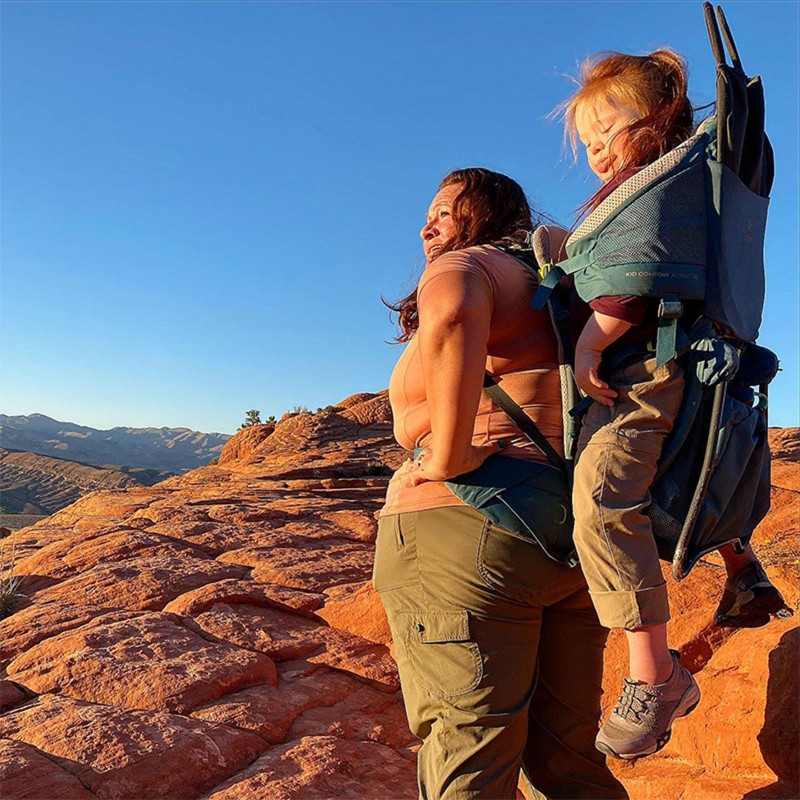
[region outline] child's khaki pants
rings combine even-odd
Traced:
[[[452,507],[383,517],[379,523],[374,580],[388,614],[395,645],[407,714],[412,731],[424,741],[418,755],[419,796],[425,800],[515,799],[521,766],[541,798],[569,800],[628,797],[593,744],[599,723],[603,653],[607,632],[600,626],[579,568],[569,569],[549,559],[538,546],[507,533],[468,507]]]
[[[586,413],[579,441],[574,487],[575,543],[594,604],[601,622],[605,627],[632,629],[664,623],[669,619],[668,597],[649,517],[644,513],[650,501],[649,493],[665,438],[671,430],[682,400],[684,381],[681,367],[673,360],[657,368],[655,358],[640,362],[614,373],[608,383],[619,393],[615,404],[609,407],[594,403]]]

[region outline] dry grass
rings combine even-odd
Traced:
[[[11,574],[14,563],[14,550],[12,545],[10,552],[4,547],[0,547],[0,620],[5,619],[13,613],[16,603],[23,597],[19,590],[23,578]]]

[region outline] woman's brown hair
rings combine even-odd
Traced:
[[[614,52],[597,54],[583,62],[577,82],[578,90],[562,105],[565,127],[565,136],[572,146],[573,154],[577,153],[576,112],[581,105],[599,100],[632,108],[640,115],[626,130],[630,140],[626,162],[617,167],[617,172],[650,164],[691,136],[693,131],[693,109],[688,97],[688,71],[684,59],[672,50],[661,49],[647,55],[637,56]]]
[[[490,244],[514,248],[526,248],[533,225],[531,208],[524,191],[518,183],[509,177],[483,168],[468,168],[451,171],[440,183],[439,190],[451,185],[457,185],[461,187],[453,203],[452,216],[455,232],[434,258],[439,258],[446,253],[478,245]],[[419,327],[417,289],[396,304],[385,303],[391,310],[399,314],[398,324],[402,333],[396,340],[401,343],[409,340]]]

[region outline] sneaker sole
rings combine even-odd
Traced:
[[[697,706],[701,698],[699,688],[696,682],[692,676],[692,683],[687,689],[682,699],[676,707],[666,732],[656,739],[653,745],[646,749],[635,753],[618,753],[609,745],[605,742],[596,740],[595,747],[607,756],[622,760],[631,761],[651,755],[662,749],[670,740],[672,733],[672,726],[677,719],[689,715]]]
[[[783,598],[776,588],[771,587],[773,591],[765,593],[740,607],[736,614],[723,613],[715,615],[714,625],[718,627],[741,628],[750,628],[761,627],[769,623],[772,618],[784,619],[793,615],[792,611],[786,604]]]

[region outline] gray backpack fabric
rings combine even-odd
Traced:
[[[734,543],[741,549],[770,508],[770,460],[765,403],[766,387],[778,371],[778,360],[774,353],[755,344],[735,348],[716,335],[708,320],[700,319],[692,333],[692,346],[681,358],[686,378],[684,399],[673,429],[665,444],[651,493],[651,503],[648,512],[661,558],[672,562],[673,575],[677,581],[686,576],[701,556],[725,544]],[[759,386],[760,394],[755,393],[752,386]]]

